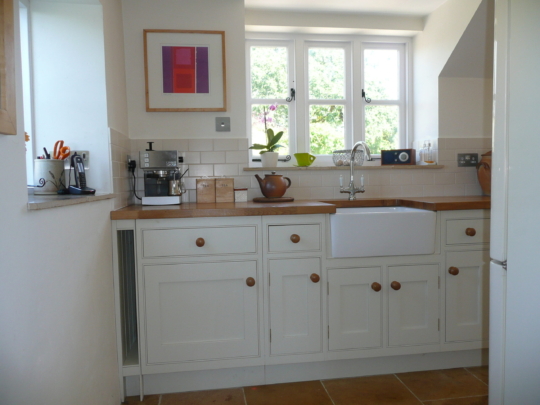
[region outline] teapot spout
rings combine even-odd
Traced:
[[[255,176],[258,181],[261,188],[261,190],[264,186],[264,180],[260,178],[258,174],[255,174]]]

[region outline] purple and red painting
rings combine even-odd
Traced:
[[[163,93],[209,93],[209,74],[208,47],[165,46],[162,47],[163,70]]]

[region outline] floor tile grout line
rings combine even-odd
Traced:
[[[444,398],[436,399],[428,399],[424,400],[427,402],[432,401],[439,401],[454,400],[459,399],[476,398],[487,397],[488,395],[489,394],[486,394],[482,395],[476,395],[457,397]]]
[[[332,404],[333,405],[335,405],[335,401],[334,403],[333,399],[329,393],[325,385],[324,384],[323,380],[319,380],[319,381],[327,394]]]
[[[403,384],[404,387],[421,403],[419,404],[424,404],[424,403],[407,385],[396,375],[398,374],[393,374],[396,379]]]
[[[466,367],[464,369],[474,377],[484,384],[489,387],[489,384],[485,382],[478,377],[473,373]]]
[[[241,387],[243,395],[244,400],[244,404],[247,405],[247,399],[245,393],[245,387]]]

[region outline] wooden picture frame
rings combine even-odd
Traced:
[[[225,51],[225,31],[172,30],[160,29],[144,29],[144,59],[146,108],[146,112],[199,112],[226,111],[226,74]]]
[[[0,21],[2,25],[0,28],[0,134],[11,135],[17,135],[16,114],[15,74],[14,51],[14,17],[13,0],[0,0]]]

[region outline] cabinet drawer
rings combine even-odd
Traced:
[[[222,255],[229,254],[253,254],[257,252],[257,230],[256,226],[225,226],[223,227],[208,227],[186,228],[162,229],[146,229],[142,230],[142,236],[143,258],[149,258],[157,257],[178,256]]]
[[[321,245],[320,224],[304,224],[302,225],[271,225],[268,227],[269,239],[268,251],[272,253],[277,252],[290,252],[313,251],[321,251]]]
[[[475,219],[465,219],[447,220],[446,225],[446,245],[471,244],[480,244],[489,243],[490,233],[490,218],[477,218]]]

